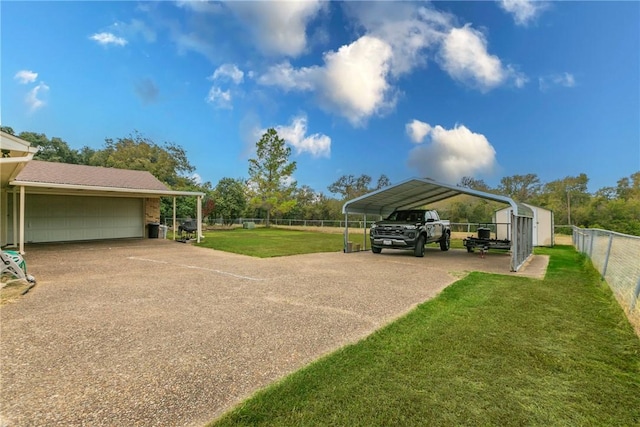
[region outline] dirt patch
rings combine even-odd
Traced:
[[[34,285],[25,280],[20,279],[16,280],[9,280],[5,282],[2,282],[0,292],[0,306],[17,301],[21,297],[27,293]]]

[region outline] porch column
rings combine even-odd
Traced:
[[[20,185],[20,201],[19,206],[20,204],[19,211],[20,209],[19,216],[19,254],[25,254],[24,247],[24,243],[25,233],[24,229],[25,225],[25,187]]]
[[[176,238],[176,198],[174,195],[173,200],[173,215],[172,220],[173,220],[172,224],[173,232],[173,239],[175,242]]]
[[[14,188],[12,191],[12,228],[13,232],[12,247],[17,247],[18,243],[18,232],[19,234],[18,225],[18,203],[17,193]]]

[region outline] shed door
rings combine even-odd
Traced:
[[[25,210],[25,242],[45,242],[144,237],[144,228],[143,199],[137,198],[39,195],[27,195]]]

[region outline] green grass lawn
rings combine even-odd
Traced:
[[[237,228],[225,230],[208,231],[204,233],[205,237],[198,245],[203,247],[263,258],[308,253],[343,251],[343,234],[337,234],[274,228],[259,227],[252,229]]]
[[[545,280],[480,273],[473,273],[445,289],[437,298],[424,303],[407,315],[359,342],[336,351],[257,394],[215,422],[210,426],[267,425],[290,426],[517,426],[640,426],[640,342],[608,288],[585,258],[569,246],[538,251],[552,256]]]
[[[343,251],[343,233],[320,232],[277,228],[273,227],[269,228],[260,227],[252,229],[237,228],[211,231],[204,232],[205,238],[198,246],[235,253],[263,258],[307,253],[330,252]],[[349,241],[363,245],[363,234],[361,229],[349,234]],[[454,238],[451,242],[451,248],[463,248],[462,240]],[[367,248],[371,247],[367,240]]]

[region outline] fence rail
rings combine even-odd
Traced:
[[[640,328],[640,304],[639,300],[640,294],[640,237],[628,235],[600,229],[584,229],[573,226],[573,243],[578,251],[588,256],[602,277],[608,284],[631,322],[636,328]]]
[[[271,225],[277,226],[323,227],[344,228],[345,224],[345,220],[334,220],[320,219],[312,220],[290,219],[270,219]],[[458,232],[475,233],[479,227],[489,228],[492,233],[496,233],[499,226],[509,227],[511,224],[481,223],[452,223],[450,223],[452,232]],[[252,222],[257,225],[264,225],[266,219],[262,218],[237,218],[226,222],[221,218],[211,222],[207,222],[207,225],[221,225],[230,223],[232,225],[241,225],[245,222]],[[349,228],[369,228],[372,223],[377,220],[349,220]],[[172,218],[162,219],[162,224],[172,227]],[[177,218],[176,221],[179,224],[189,219],[184,218]]]

